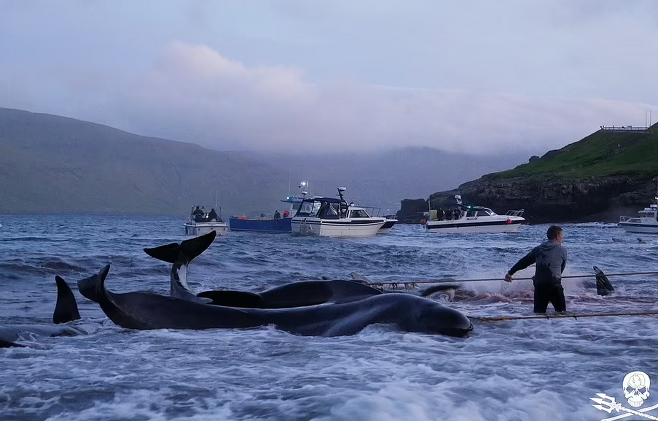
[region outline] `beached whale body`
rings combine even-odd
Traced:
[[[16,341],[29,336],[73,336],[86,333],[82,330],[73,326],[29,325],[14,325],[0,326],[0,348],[15,347],[23,347],[15,342]],[[80,317],[75,297],[67,283],[60,277],[56,275],[57,293],[57,300],[53,316],[53,323],[60,324],[80,319]]]
[[[404,331],[435,333],[461,337],[465,336],[473,329],[470,320],[458,311],[426,298],[405,294],[384,294],[376,289],[355,281],[304,281],[277,287],[261,293],[234,291],[210,291],[196,295],[189,291],[186,280],[180,274],[187,264],[207,248],[214,238],[214,232],[193,239],[145,250],[150,255],[173,264],[171,274],[171,297],[148,292],[138,292],[115,294],[105,289],[105,282],[109,269],[109,264],[96,275],[78,282],[79,291],[85,296],[99,303],[106,315],[115,323],[123,327],[134,329],[183,329],[250,328],[273,325],[282,330],[301,335],[336,336],[355,334],[369,325],[379,323],[391,324]]]
[[[225,328],[250,328],[273,325],[282,330],[301,335],[336,336],[355,334],[370,324],[382,323],[393,324],[403,331],[433,333],[464,337],[473,329],[470,320],[460,312],[425,298],[406,294],[380,294],[345,303],[329,303],[298,307],[272,309],[233,307],[208,304],[147,292],[138,292],[115,294],[105,289],[105,282],[109,269],[109,264],[96,275],[78,282],[82,295],[94,297],[108,317],[119,326],[132,329],[202,329]]]

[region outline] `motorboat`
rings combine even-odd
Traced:
[[[364,207],[370,216],[375,217],[384,217],[385,221],[381,228],[378,230],[377,234],[385,234],[389,232],[392,228],[398,221],[394,215],[386,215],[380,216],[381,209],[377,207]]]
[[[303,188],[306,184],[304,181],[300,186],[301,192],[297,195],[290,195],[280,201],[288,206],[282,213],[272,215],[262,214],[257,218],[248,218],[246,215],[234,216],[229,217],[229,227],[231,231],[245,231],[256,232],[279,233],[291,233],[291,222],[292,218],[299,208],[302,202],[307,196],[307,191]]]
[[[618,225],[623,228],[626,232],[652,234],[658,234],[658,178],[657,181],[657,192],[654,198],[656,203],[652,203],[647,207],[642,210],[638,211],[638,217],[621,216]]]
[[[509,233],[518,231],[519,227],[526,221],[523,217],[524,209],[507,211],[505,215],[500,215],[489,208],[481,206],[468,206],[463,204],[460,195],[455,195],[456,203],[453,207],[442,213],[436,210],[430,210],[428,220],[424,223],[428,232],[437,233]]]
[[[205,207],[196,206],[192,208],[188,221],[184,224],[185,230],[187,235],[192,235],[196,236],[206,234],[212,231],[216,232],[218,236],[225,235],[229,232],[229,228],[226,222],[222,220],[221,216],[216,213],[213,207],[210,212],[205,212]]]
[[[345,187],[338,187],[339,198],[327,197],[315,197],[305,198],[291,221],[291,230],[294,235],[302,235],[347,238],[359,238],[375,236],[387,220],[382,217],[372,217],[365,208],[346,202],[343,195]]]
[[[396,218],[388,217],[385,216],[385,221],[381,228],[378,230],[377,234],[385,234],[389,232],[392,228],[398,221]]]

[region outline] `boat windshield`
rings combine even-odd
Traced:
[[[300,206],[298,212],[297,210],[296,216],[305,216],[309,217],[312,216],[316,216],[321,206],[321,202],[311,201],[304,201]]]
[[[365,210],[361,209],[354,209],[350,211],[349,216],[351,218],[370,218],[370,216]]]

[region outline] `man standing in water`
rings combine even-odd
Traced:
[[[534,313],[546,313],[549,301],[557,312],[566,312],[565,296],[561,282],[561,277],[567,263],[567,249],[562,246],[563,238],[563,232],[561,227],[554,225],[547,230],[547,240],[533,249],[516,263],[505,276],[505,281],[511,282],[514,273],[536,262],[536,269],[533,277],[534,293]]]

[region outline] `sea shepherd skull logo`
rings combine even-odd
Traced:
[[[656,420],[658,421],[658,417],[646,413],[652,410],[658,408],[658,404],[650,407],[635,410],[635,408],[640,408],[649,396],[650,380],[649,376],[645,373],[640,371],[635,371],[627,374],[623,380],[623,391],[626,399],[633,409],[624,407],[621,403],[616,402],[614,397],[608,396],[602,393],[597,393],[598,398],[589,398],[598,404],[593,407],[611,414],[613,410],[617,412],[625,412],[622,414],[614,417],[602,419],[601,421],[611,421],[623,419],[632,415],[636,415],[645,419]]]

